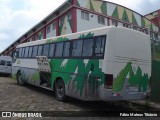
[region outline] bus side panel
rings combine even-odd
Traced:
[[[40,79],[38,67],[36,66],[37,62],[36,59],[24,60],[26,59],[17,59],[15,63],[13,63],[12,72],[12,78],[15,79],[16,79],[16,74],[17,76],[18,71],[20,71],[22,80],[27,83],[32,84],[38,86],[40,85]]]
[[[101,65],[100,66],[101,61],[97,59],[98,60],[89,59],[91,60],[85,59],[86,60],[80,59],[53,59],[50,61],[52,72],[52,85],[58,77],[61,77],[64,81],[66,88],[66,94],[69,96],[71,96],[79,99],[86,100],[90,99],[91,100],[99,99],[99,88],[104,82],[104,73],[102,72]]]

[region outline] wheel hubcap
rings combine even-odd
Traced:
[[[59,85],[57,90],[57,94],[60,98],[61,97],[64,95],[64,89],[63,85]]]

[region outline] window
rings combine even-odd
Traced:
[[[153,32],[150,32],[150,39],[153,39]]]
[[[31,42],[33,40],[32,36],[28,41],[29,42]]]
[[[12,57],[13,58],[12,61],[14,64],[17,58],[19,58],[19,49],[15,49],[17,50],[13,52]]]
[[[98,23],[101,24],[105,25],[105,18],[100,16],[98,16]]]
[[[124,22],[123,27],[130,28],[131,28],[131,25],[125,23]]]
[[[51,33],[50,32],[50,26],[48,26],[47,29],[47,34]]]
[[[5,65],[6,63],[6,61],[5,60],[1,60],[0,63],[0,65]]]
[[[29,53],[28,57],[32,57],[32,51],[33,47],[29,47]]]
[[[70,11],[67,15],[68,21],[72,19],[72,15]]]
[[[37,41],[38,40],[40,39],[40,35],[38,33],[36,36]]]
[[[69,57],[70,55],[70,42],[65,42],[64,45],[63,56],[65,57]]]
[[[19,49],[16,49],[16,58],[19,58]]]
[[[148,34],[148,30],[146,29],[144,29],[143,32],[147,34]]]
[[[22,52],[21,56],[23,59],[25,52],[25,48],[22,48]]]
[[[81,56],[82,52],[82,48],[83,40],[76,40],[78,41],[73,41],[73,45],[72,54],[73,57],[77,57]]]
[[[7,61],[6,66],[11,66],[12,64],[12,62],[11,61]]]
[[[132,27],[134,28],[132,29],[137,30],[137,27],[135,26]]]
[[[41,56],[42,54],[42,46],[41,44],[38,48],[38,52],[37,56]]]
[[[19,51],[19,58],[23,57],[22,56],[22,48],[20,48]]]
[[[92,56],[93,49],[93,45],[94,39],[92,38],[88,39],[85,39],[83,45],[83,51],[82,55],[83,57]]]
[[[56,28],[56,22],[52,24],[52,26],[53,28],[51,29],[55,30]]]
[[[81,18],[87,20],[89,20],[89,13],[85,12],[86,11],[81,11]]]
[[[55,57],[62,57],[63,47],[63,43],[57,43],[56,46]]]
[[[114,20],[112,20],[112,25],[118,26],[118,21]]]
[[[43,56],[48,56],[49,48],[49,44],[45,44],[43,47],[42,57]]]
[[[136,29],[141,32],[144,31],[140,28]]]
[[[44,35],[43,37],[43,32],[45,31],[43,31],[39,32],[36,36],[36,40],[40,40],[43,39]]]
[[[154,40],[158,41],[158,33],[154,33]]]
[[[24,56],[25,58],[29,56],[28,55],[29,47],[26,47],[25,50],[25,55]]]
[[[98,37],[96,38],[95,49],[95,54],[98,58],[98,56],[101,57],[103,56],[105,45],[105,37]]]
[[[36,57],[37,55],[38,46],[34,46],[33,49],[32,57]]]
[[[54,56],[55,44],[50,44],[49,51],[49,57],[53,57]]]
[[[123,26],[123,23],[122,22],[118,22],[118,26]]]
[[[64,24],[64,21],[65,17],[62,17],[60,20],[59,26],[60,24],[60,26]]]

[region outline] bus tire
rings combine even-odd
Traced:
[[[65,85],[62,79],[58,79],[55,84],[55,95],[57,100],[61,101],[65,101],[67,97],[66,94],[65,89]]]
[[[18,85],[23,86],[25,84],[23,80],[21,78],[21,74],[22,73],[18,72],[16,77],[17,83]]]

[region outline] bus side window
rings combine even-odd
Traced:
[[[28,57],[29,47],[27,47],[26,46],[25,51],[24,57],[27,58]]]
[[[0,66],[1,65],[5,66],[6,62],[5,60],[1,60],[0,62]]]
[[[11,66],[11,64],[12,66],[11,61],[7,61],[6,67],[7,66]]]
[[[12,59],[13,57],[12,62],[15,63],[16,59],[19,58],[20,54],[19,51],[20,53],[20,49],[15,49],[17,50],[13,52],[13,54]]]
[[[25,48],[22,48],[22,52],[21,56],[23,59],[25,52]]]
[[[41,56],[42,54],[42,45],[39,45],[38,50],[38,55],[36,56]]]
[[[19,58],[19,49],[16,49],[16,59]]]
[[[65,57],[69,57],[70,55],[70,42],[65,42],[64,45],[63,56]]]
[[[95,50],[95,54],[97,57],[99,57],[97,56],[102,57],[104,53],[105,43],[105,37],[97,37],[96,40]]]
[[[72,57],[80,57],[82,53],[82,50],[83,40],[75,40],[77,41],[73,41],[73,46],[72,53]]]
[[[92,38],[88,39],[84,39],[83,47],[83,51],[82,56],[84,57],[88,57],[92,56],[93,49],[93,45],[94,39]]]
[[[43,44],[43,49],[42,56],[48,56],[49,50],[49,44],[45,44],[44,46]]]
[[[32,51],[33,47],[29,47],[29,53],[28,57],[31,58],[32,56]]]
[[[38,46],[34,46],[33,48],[32,55],[33,58],[37,56],[37,54]]]
[[[19,58],[23,57],[22,56],[22,48],[20,48],[19,51]]]
[[[62,57],[63,47],[63,42],[59,43],[57,43],[56,46],[55,57]]]
[[[54,57],[55,44],[50,44],[49,51],[49,57]]]

